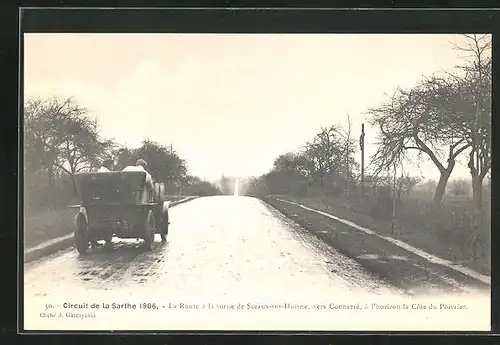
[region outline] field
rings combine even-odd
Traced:
[[[31,211],[25,212],[24,217],[24,248],[30,248],[49,240],[72,233],[74,229],[73,224],[74,217],[76,213],[76,209],[64,208],[58,208],[60,209],[37,211],[39,212]]]

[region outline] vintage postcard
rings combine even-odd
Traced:
[[[195,331],[490,331],[491,71],[491,34],[444,34],[112,34],[28,33],[24,35],[24,240],[23,294],[25,330],[102,331],[116,330]]]

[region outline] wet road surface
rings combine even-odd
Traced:
[[[195,291],[217,288],[218,293],[226,294],[243,289],[255,294],[257,289],[267,294],[270,289],[301,289],[308,287],[325,288],[342,291],[354,288],[361,288],[377,291],[387,291],[386,285],[372,278],[354,261],[328,248],[312,236],[302,232],[292,223],[260,200],[244,197],[212,197],[198,199],[171,209],[171,223],[167,244],[163,245],[157,240],[155,249],[151,252],[144,252],[141,240],[125,240],[115,238],[112,249],[98,248],[87,256],[82,256],[72,249],[27,265],[25,272],[25,283],[26,291],[57,288],[116,289],[133,290],[133,286],[142,286],[153,291],[162,290],[170,293],[174,290]]]
[[[36,327],[55,326],[55,321],[46,318],[40,319],[38,315],[49,301],[57,310],[61,310],[63,303],[143,303],[155,303],[157,311],[140,311],[146,314],[128,314],[122,310],[115,310],[113,326],[92,322],[92,318],[82,319],[76,323],[57,321],[60,328],[134,329],[148,327],[159,330],[161,325],[174,329],[202,329],[201,325],[208,325],[206,329],[214,329],[207,321],[207,313],[175,314],[176,322],[161,323],[162,317],[174,312],[180,304],[204,309],[211,303],[285,303],[300,304],[340,302],[368,296],[373,301],[375,296],[398,296],[402,292],[369,274],[355,261],[337,252],[260,200],[248,197],[219,196],[199,198],[170,209],[171,222],[167,244],[160,244],[159,234],[153,251],[145,252],[142,248],[142,241],[115,239],[111,249],[98,248],[86,256],[81,256],[73,248],[25,265],[24,280],[25,312],[31,319],[25,321]],[[225,313],[226,329],[238,329],[242,319],[233,315],[230,321]],[[260,321],[274,320],[273,311],[259,316]],[[301,327],[288,319],[289,329],[312,329]],[[302,317],[296,321],[303,325],[309,314],[301,313]],[[344,313],[343,321],[352,324],[352,319]],[[154,313],[154,322],[145,320]],[[211,315],[212,320],[217,320],[217,313]],[[242,329],[253,329],[251,325]],[[360,318],[353,314],[351,318]]]

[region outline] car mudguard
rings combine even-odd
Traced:
[[[170,205],[171,201],[164,201],[162,207],[162,212],[168,212]]]

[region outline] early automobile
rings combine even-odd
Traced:
[[[146,173],[139,171],[115,171],[111,172],[89,172],[74,174],[77,192],[82,204],[72,206],[80,209],[75,218],[75,229],[74,234],[75,244],[78,252],[83,254],[88,252],[91,245],[102,239],[109,245],[114,236],[121,238],[143,238],[147,249],[151,250],[154,242],[155,232],[160,234],[162,242],[166,241],[169,224],[169,202],[165,200],[165,184],[155,182],[151,191],[146,182]]]

